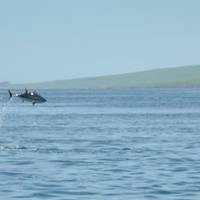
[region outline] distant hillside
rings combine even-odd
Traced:
[[[0,81],[0,88],[8,88],[10,85],[10,83],[6,81],[2,81],[4,82]]]
[[[14,88],[25,88],[23,87],[42,89],[40,88],[53,89],[109,89],[107,88],[115,89],[132,88],[136,88],[169,87],[200,87],[200,65],[198,66],[188,66],[172,68],[159,69],[140,72],[130,73],[118,75],[102,76],[98,77],[84,78],[68,80],[63,80],[48,82],[37,83],[33,84],[29,84],[13,85]]]

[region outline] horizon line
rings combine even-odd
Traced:
[[[200,64],[191,64],[189,65],[185,65],[173,66],[163,67],[153,68],[145,70],[139,70],[126,72],[115,74],[106,74],[90,76],[86,76],[74,78],[58,79],[41,81],[33,82],[26,82],[16,83],[16,82],[14,83],[7,80],[3,81],[0,81],[0,83],[7,83],[11,85],[17,85],[32,84],[36,84],[52,82],[58,81],[75,80],[85,79],[96,78],[102,77],[113,76],[123,75],[131,73],[139,73],[153,71],[158,70],[162,70],[174,68],[178,68],[194,66],[200,66]]]

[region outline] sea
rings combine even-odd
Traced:
[[[14,98],[9,101],[7,90],[0,90],[0,199],[5,200],[29,199],[34,200],[151,200],[200,200],[200,88],[188,88],[186,89],[148,89],[100,90],[39,90],[39,93],[47,99],[47,103],[33,105]]]

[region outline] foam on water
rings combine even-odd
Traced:
[[[9,107],[12,101],[12,98],[10,99],[6,102],[2,102],[4,99],[3,100],[3,96],[1,100],[0,103],[1,101],[2,103],[1,105],[0,112],[0,127],[4,126],[4,123],[8,115],[8,113]]]

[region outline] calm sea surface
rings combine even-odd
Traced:
[[[7,91],[0,89],[0,200],[21,199],[41,200],[45,199],[62,200],[179,200],[200,200],[200,89],[134,89],[132,90],[63,90],[59,91],[49,90],[38,91],[48,99],[48,103],[33,106],[29,103],[23,103],[18,100],[7,102],[8,98]]]

